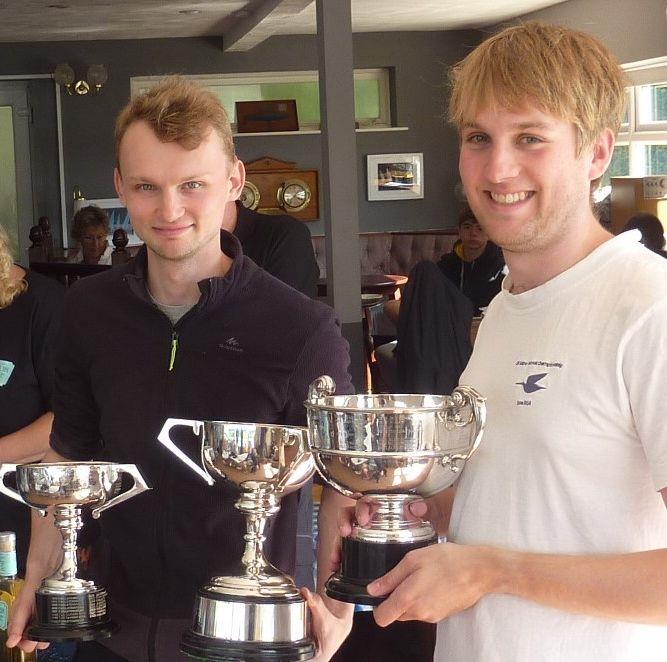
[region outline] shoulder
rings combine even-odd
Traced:
[[[271,215],[258,213],[254,212],[254,228],[255,234],[270,235],[275,239],[279,238],[298,239],[306,239],[310,242],[310,233],[307,227],[303,223],[288,215]]]
[[[65,294],[65,287],[57,281],[53,279],[32,271],[27,271],[26,276],[28,287],[22,296],[29,302],[43,310],[55,310],[61,307]]]

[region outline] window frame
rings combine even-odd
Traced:
[[[226,85],[249,85],[287,83],[318,82],[319,76],[317,71],[279,71],[275,72],[239,73],[184,75],[186,79],[195,81],[207,88],[217,87]],[[379,85],[380,117],[374,120],[362,119],[355,119],[359,128],[389,128],[393,127],[391,115],[391,94],[389,69],[385,68],[354,69],[354,80],[377,80]],[[136,76],[130,78],[130,93],[132,97],[146,91],[161,81],[166,75],[157,76]],[[321,122],[311,123],[299,121],[299,131],[320,130]],[[235,121],[232,125],[232,132],[236,134],[237,128]]]
[[[667,145],[667,121],[645,122],[639,121],[642,116],[641,105],[647,102],[650,97],[641,89],[646,86],[667,83],[667,56],[622,65],[632,85],[626,88],[628,95],[628,110],[629,122],[622,125],[615,144],[629,146],[629,177],[642,177],[647,176],[646,145]]]

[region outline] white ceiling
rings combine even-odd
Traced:
[[[229,35],[225,48],[234,40],[234,50],[247,50],[272,35],[316,33],[314,0],[174,0],[0,0],[0,42],[19,42],[100,39],[130,39]],[[564,0],[352,0],[352,22],[354,32],[445,30],[483,27],[558,3]]]

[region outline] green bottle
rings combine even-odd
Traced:
[[[25,653],[17,648],[10,649],[6,647],[8,623],[12,606],[23,585],[23,580],[17,577],[16,536],[14,532],[0,532],[0,662],[36,662],[36,653]]]

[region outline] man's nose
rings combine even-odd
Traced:
[[[486,175],[489,180],[494,183],[499,183],[517,177],[520,171],[520,166],[516,152],[511,145],[494,144],[487,152],[488,156],[486,167]]]
[[[174,191],[165,190],[161,196],[160,214],[165,222],[173,222],[179,219],[183,214],[183,206],[179,194]]]

